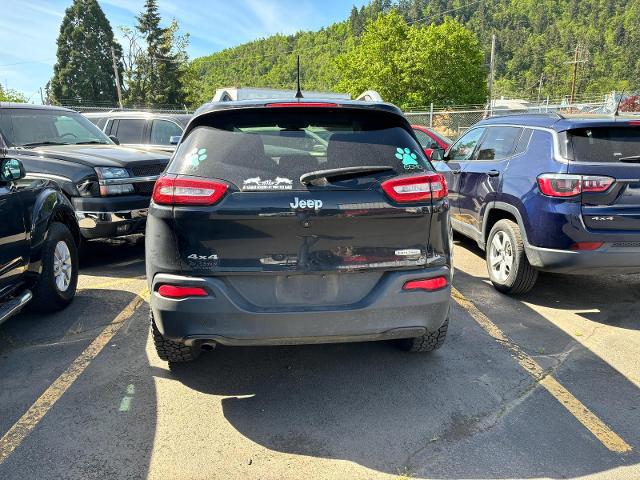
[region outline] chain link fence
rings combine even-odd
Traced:
[[[115,112],[121,111],[124,112],[130,111],[141,112],[141,111],[153,113],[180,114],[189,114],[194,112],[194,109],[190,109],[185,106],[177,105],[163,105],[150,107],[145,105],[129,105],[122,109],[111,104],[87,103],[80,103],[73,101],[63,101],[60,106],[84,113]]]
[[[608,94],[593,96],[585,96],[572,100],[568,97],[552,98],[548,97],[542,100],[519,100],[497,99],[492,101],[491,105],[472,105],[444,108],[431,105],[426,107],[410,109],[404,113],[410,123],[428,127],[453,140],[457,139],[479,121],[492,116],[516,114],[556,113],[571,114],[608,114],[612,113],[621,97],[620,93],[612,92]],[[156,113],[180,114],[193,113],[193,109],[178,105],[164,105],[155,107],[141,106],[129,106],[123,109],[104,104],[78,104],[78,102],[63,102],[63,106],[83,113],[96,112],[131,111],[144,111]]]
[[[457,139],[479,121],[485,118],[504,115],[521,114],[559,113],[568,114],[609,114],[614,111],[621,95],[614,92],[609,94],[596,96],[586,96],[572,100],[568,97],[552,98],[537,101],[494,99],[491,105],[479,105],[460,107],[453,107],[448,109],[437,108],[432,105],[424,109],[411,109],[404,113],[410,123],[428,127],[453,140]]]
[[[434,130],[440,134],[451,139],[455,139],[459,137],[473,125],[487,116],[484,109],[475,109],[471,110],[447,110],[420,112],[406,112],[405,115],[411,124],[414,124],[426,126]]]

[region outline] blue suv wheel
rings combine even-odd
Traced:
[[[531,266],[526,255],[520,230],[517,224],[510,220],[505,219],[497,222],[493,227],[489,235],[486,250],[486,258],[490,280],[498,291],[510,294],[526,293],[533,288],[538,276],[538,271]]]

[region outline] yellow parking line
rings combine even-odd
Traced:
[[[105,281],[93,284],[81,285],[78,286],[77,290],[88,290],[108,288],[118,286],[129,284],[139,280],[143,280],[147,277],[143,276],[139,276],[137,277]]]
[[[7,432],[0,440],[0,463],[1,465],[23,441],[61,397],[86,369],[94,358],[100,353],[122,326],[148,298],[148,293],[145,289],[130,302],[75,360],[45,391],[22,416]]]
[[[488,334],[509,351],[523,369],[529,374],[543,387],[608,449],[613,452],[622,453],[632,452],[632,447],[611,429],[552,376],[545,374],[544,369],[530,356],[504,334],[501,329],[477,308],[474,303],[469,300],[455,288],[452,288],[452,295],[455,301],[469,313],[472,317]]]

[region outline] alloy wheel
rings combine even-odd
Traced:
[[[54,280],[59,291],[64,292],[68,289],[71,283],[73,265],[72,267],[71,253],[65,241],[58,241],[54,250],[53,268]]]
[[[514,263],[514,252],[512,243],[505,231],[498,231],[494,236],[491,243],[489,255],[490,267],[493,276],[498,282],[505,283],[510,274]]]

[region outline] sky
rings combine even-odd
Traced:
[[[190,33],[189,57],[194,58],[276,33],[291,34],[301,30],[317,30],[332,23],[346,19],[353,5],[360,6],[366,4],[367,0],[158,0],[159,10],[165,25],[175,18],[179,23],[182,33]],[[56,54],[56,41],[65,9],[71,4],[73,0],[0,0],[0,82],[5,87],[23,92],[32,103],[40,103],[39,88],[43,88],[52,75]],[[144,0],[99,0],[116,36],[120,37],[119,26],[134,26],[136,16],[143,8]]]

